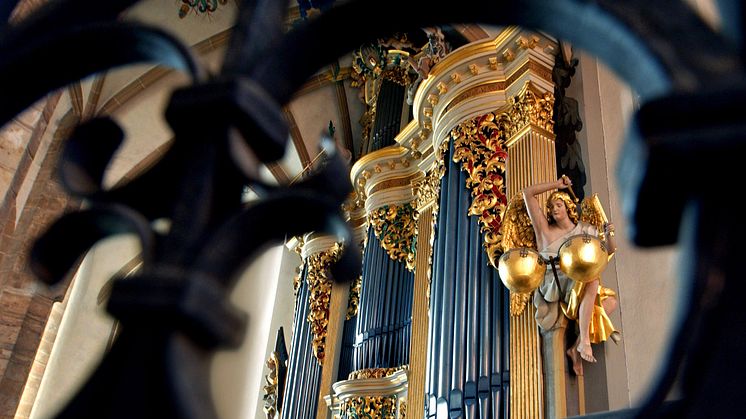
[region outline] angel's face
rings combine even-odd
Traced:
[[[563,200],[561,199],[554,199],[551,204],[551,215],[553,219],[557,222],[567,217],[567,209]]]

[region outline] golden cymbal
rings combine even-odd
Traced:
[[[498,267],[498,271],[502,282],[509,290],[515,293],[530,293],[538,287],[543,279],[546,269],[546,264],[538,252],[529,248],[514,248],[506,252],[499,258]]]
[[[598,279],[608,263],[608,254],[605,246],[598,238],[588,234],[579,234],[569,238],[561,245],[558,255],[560,269],[570,278],[576,281],[584,283]]]

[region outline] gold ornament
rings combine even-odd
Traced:
[[[502,282],[510,291],[520,294],[527,294],[532,292],[539,286],[543,279],[547,268],[546,264],[540,254],[536,250],[522,247],[512,249],[506,252],[499,258],[498,269]]]
[[[325,341],[329,320],[329,308],[332,285],[332,281],[329,277],[329,269],[333,263],[337,261],[343,248],[336,243],[330,250],[321,252],[307,257],[307,267],[308,271],[306,277],[309,289],[309,311],[307,319],[311,325],[311,330],[313,337],[312,346],[315,357],[321,366],[323,363],[325,352]]]
[[[415,266],[416,239],[417,229],[417,219],[419,214],[410,202],[402,205],[385,205],[373,211],[369,214],[369,225],[373,227],[376,237],[380,240],[382,248],[387,251],[390,258],[401,262],[405,262],[408,270],[413,271]]]
[[[353,397],[344,401],[341,408],[341,412],[343,412],[343,417],[354,418],[379,419],[396,419],[397,396],[366,396],[364,397]]]
[[[454,148],[453,161],[461,164],[461,169],[467,173],[466,187],[471,191],[472,201],[468,214],[479,216],[479,220],[484,237],[483,245],[488,256],[492,261],[500,251],[501,238],[499,231],[507,203],[505,179],[505,161],[507,154],[504,148],[505,138],[495,123],[496,116],[492,112],[483,116],[469,120],[462,123],[452,131],[451,135],[454,140]]]
[[[362,279],[362,275],[353,281],[350,287],[350,293],[347,312],[346,316],[346,320],[349,320],[353,317],[358,313],[359,301],[359,295],[361,287]]]
[[[406,365],[401,365],[403,366],[388,368],[372,368],[364,369],[353,371],[348,375],[348,380],[355,380],[377,378],[382,378],[390,376],[397,372],[401,370],[407,371],[409,367]]]
[[[608,263],[608,255],[606,247],[598,238],[588,234],[581,234],[570,237],[563,243],[559,250],[558,256],[560,269],[570,278],[581,283],[587,283],[599,278]]]

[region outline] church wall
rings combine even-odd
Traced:
[[[298,254],[284,247],[282,249],[282,257],[278,279],[276,295],[272,306],[273,310],[265,352],[263,359],[266,361],[269,357],[275,346],[277,330],[283,326],[286,349],[290,352],[290,344],[292,336],[294,296],[293,289],[293,280],[296,274],[296,268],[300,265],[301,260]],[[260,389],[256,394],[257,403],[254,417],[264,419],[265,415],[263,411],[264,405],[263,401],[264,391]],[[262,372],[260,375],[260,385],[262,386],[266,384],[264,378],[269,371],[264,362],[262,365]]]
[[[254,260],[241,276],[231,296],[231,302],[249,317],[245,337],[240,347],[234,350],[216,352],[213,362],[210,378],[212,389],[212,395],[219,416],[226,418],[248,418],[256,412],[258,401],[257,395],[262,393],[263,378],[265,373],[266,349],[269,341],[274,341],[276,330],[271,330],[274,303],[278,290],[284,247],[276,246],[268,249]]]
[[[622,330],[623,339],[618,346],[609,341],[604,345],[608,398],[608,408],[612,410],[640,404],[656,376],[657,370],[665,356],[675,317],[677,294],[676,262],[677,252],[675,247],[644,249],[634,246],[629,240],[627,223],[622,212],[622,204],[616,183],[617,164],[628,123],[636,105],[634,93],[601,63],[585,53],[581,53],[577,73],[567,93],[579,101],[584,126],[578,137],[582,144],[589,181],[585,193],[598,193],[610,219],[616,226],[617,253],[610,263],[603,278],[603,284],[619,292],[619,309],[610,316],[615,325]],[[586,386],[586,398],[590,412],[594,403],[592,386]]]
[[[114,320],[105,310],[105,305],[110,289],[110,280],[122,267],[137,257],[139,250],[138,240],[133,236],[124,236],[105,240],[90,250],[77,273],[64,301],[65,309],[58,331],[31,414],[31,418],[44,418],[52,416],[61,409],[98,364],[106,349],[113,331]]]

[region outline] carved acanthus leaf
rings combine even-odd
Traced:
[[[536,126],[549,132],[553,132],[554,124],[553,117],[554,95],[548,92],[541,94],[534,93],[529,87],[520,95],[509,98],[509,108],[499,116],[497,123],[498,128],[502,131],[505,138],[508,139],[512,137],[517,133],[530,124]]]
[[[350,320],[352,318],[357,315],[359,306],[359,296],[362,283],[362,275],[355,280],[351,283],[350,288],[350,292],[348,305],[346,317],[346,320]]]
[[[397,396],[362,396],[360,397],[352,397],[344,401],[341,408],[344,417],[351,418],[389,419],[396,418]]]
[[[409,367],[406,364],[402,366],[389,368],[370,368],[353,371],[348,375],[348,380],[355,380],[377,378],[381,378],[385,377],[390,376],[399,371],[403,370],[407,371]]]
[[[320,365],[323,364],[325,352],[325,342],[329,320],[329,308],[332,285],[332,281],[329,275],[329,270],[332,264],[336,262],[341,254],[342,248],[340,245],[336,244],[329,250],[317,253],[307,258],[307,267],[308,271],[306,277],[309,289],[309,311],[307,319],[311,325],[311,330],[313,337],[312,346],[314,354]]]
[[[391,259],[406,263],[407,269],[411,271],[415,269],[415,260],[417,225],[418,212],[411,203],[397,205],[385,205],[372,211],[369,215],[369,225],[373,227],[375,235],[379,239],[384,250],[386,250]]]
[[[479,220],[484,237],[484,248],[491,260],[499,253],[501,238],[499,232],[502,222],[502,217],[507,204],[505,178],[505,161],[507,157],[507,153],[503,147],[506,138],[495,123],[496,116],[492,112],[486,115],[463,122],[451,132],[454,143],[453,161],[461,164],[461,169],[467,173],[466,187],[471,191],[472,201],[468,214],[479,216]]]

